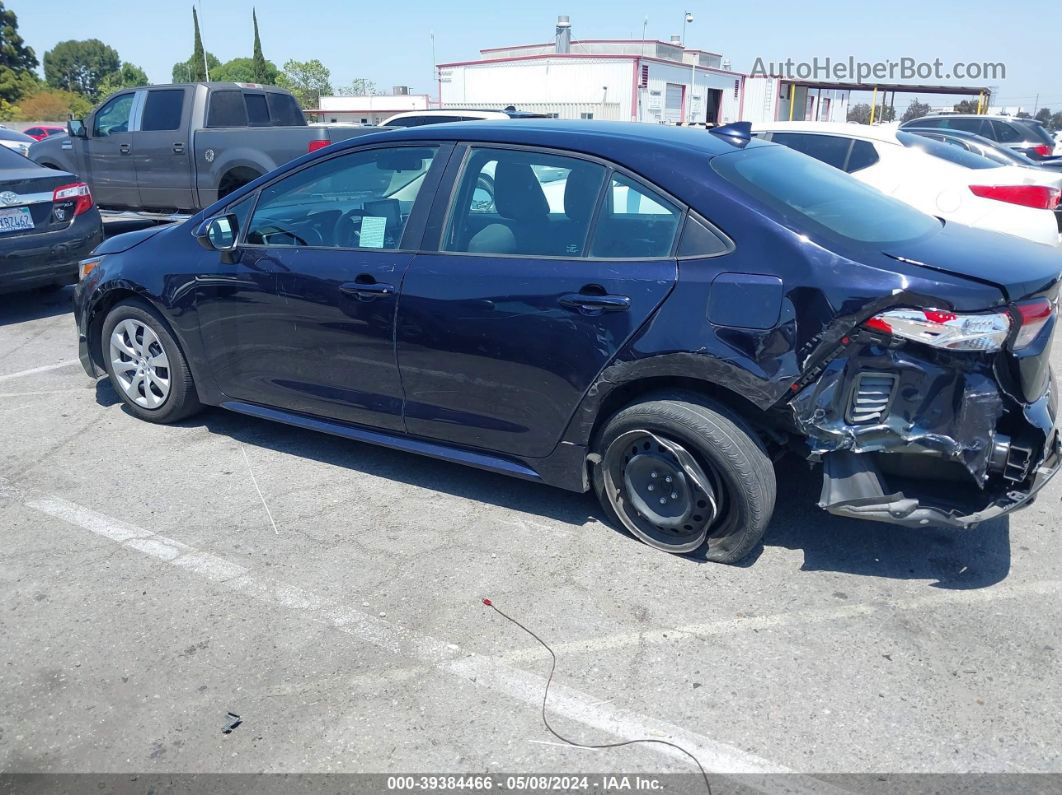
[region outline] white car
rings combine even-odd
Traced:
[[[1062,247],[1062,237],[1055,211],[1062,193],[1062,173],[1045,170],[1001,165],[969,151],[895,128],[824,122],[773,122],[753,125],[753,134],[762,139],[782,144],[853,174],[856,178],[927,213],[962,224],[1018,236],[1049,246]]]
[[[457,108],[437,109],[402,112],[391,116],[384,120],[380,126],[401,127],[412,127],[433,124],[475,120],[498,120],[528,118],[546,118],[544,114],[520,111],[510,107],[502,110],[466,109]]]

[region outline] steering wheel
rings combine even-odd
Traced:
[[[362,209],[358,208],[342,213],[336,221],[333,228],[333,240],[346,246],[346,241],[350,241],[349,245],[356,248],[360,242],[360,235],[359,224],[354,222],[354,218],[363,218],[367,213]]]

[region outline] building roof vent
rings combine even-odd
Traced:
[[[556,52],[563,54],[570,53],[571,47],[571,25],[569,16],[563,15],[558,16],[556,26]]]
[[[670,44],[677,46],[682,46],[682,39],[680,35],[676,34],[672,34],[670,37]]]

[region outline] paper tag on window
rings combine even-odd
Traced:
[[[366,248],[384,248],[386,227],[387,218],[380,216],[362,216],[359,234],[359,247]]]

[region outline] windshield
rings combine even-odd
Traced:
[[[745,192],[779,212],[787,225],[811,233],[824,231],[860,243],[887,244],[918,239],[940,229],[940,221],[882,193],[837,169],[783,146],[764,146],[714,158],[711,162],[716,172]]]

